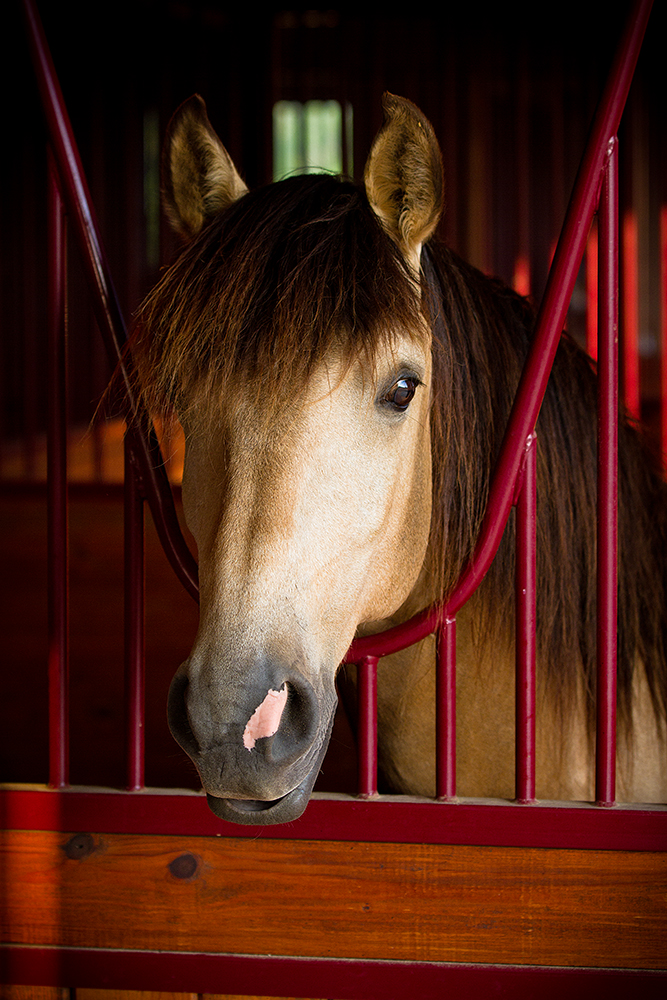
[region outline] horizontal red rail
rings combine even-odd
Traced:
[[[564,994],[571,1000],[589,1000],[593,997],[637,996],[645,1000],[663,1000],[665,987],[665,973],[641,970],[542,968],[531,966],[462,965],[445,963],[248,955],[242,956],[179,952],[146,952],[127,950],[14,946],[0,951],[0,980],[19,984],[67,986],[73,982],[109,989],[214,993],[222,987],[237,995],[251,994],[315,996],[326,982],[327,992],[343,1000],[388,1000],[419,995],[420,1000],[440,1000],[444,996],[464,996],[469,1000],[486,1000],[489,996],[538,997],[542,1000],[560,1000]]]
[[[212,813],[203,794],[186,791],[148,789],[138,792],[85,789],[50,790],[31,786],[0,786],[0,829],[22,829],[192,836],[222,836],[236,838],[299,839],[403,843],[465,844],[482,846],[645,851],[667,851],[667,806],[616,805],[613,809],[601,809],[589,804],[530,804],[477,800],[459,800],[454,804],[401,796],[379,796],[370,800],[343,795],[315,793],[302,817],[286,826],[247,827],[225,822]]]
[[[120,951],[104,948],[40,948],[15,946],[4,952],[0,949],[0,980],[32,986],[66,986],[71,982],[99,984],[107,989],[213,993],[222,987],[242,996],[247,993],[315,996],[326,982],[328,993],[343,1000],[394,1000],[398,996],[413,997],[417,982],[420,1000],[439,1000],[444,996],[464,996],[471,1000],[485,1000],[490,996],[538,997],[542,1000],[560,1000],[565,995],[572,1000],[588,1000],[592,997],[641,996],[642,1000],[663,1000],[666,973],[641,970],[539,968],[527,965],[461,965],[439,962],[407,962],[372,959],[302,958],[260,955],[213,955],[208,953]]]

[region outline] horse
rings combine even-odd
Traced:
[[[295,820],[307,803],[329,741],[337,699],[336,676],[353,638],[397,624],[452,591],[479,535],[493,470],[535,321],[530,302],[462,260],[434,237],[444,203],[442,157],[430,122],[408,99],[384,95],[384,122],[372,145],[361,185],[322,173],[291,177],[249,192],[208,119],[205,104],[196,94],[179,108],[168,127],[163,160],[163,202],[184,246],[139,310],[133,346],[139,389],[150,412],[176,413],[185,431],[184,514],[199,551],[200,624],[190,656],[175,673],[167,701],[170,731],[195,764],[213,813],[231,822],[260,825]],[[593,796],[595,661],[595,363],[563,332],[538,424],[537,797],[589,801]],[[619,434],[619,545],[618,788],[624,801],[666,801],[666,680],[667,488],[638,431],[624,418]],[[513,522],[510,518],[498,555],[478,592],[457,619],[457,788],[459,796],[514,797]],[[399,794],[434,795],[434,642],[432,638],[380,662],[378,673],[378,751],[382,788]]]

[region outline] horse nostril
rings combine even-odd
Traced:
[[[278,690],[269,689],[268,693],[249,719],[245,727],[243,735],[243,744],[249,751],[255,748],[257,739],[274,736],[279,727],[288,696],[288,688],[286,683]]]
[[[265,755],[274,763],[285,763],[302,755],[310,749],[318,734],[320,723],[320,707],[318,699],[312,686],[304,677],[297,675],[286,680],[283,686],[287,695],[275,733],[266,743]]]
[[[170,686],[168,697],[168,709],[167,713],[169,728],[174,738],[186,753],[192,756],[199,752],[199,745],[190,724],[186,706],[186,693],[189,683],[188,678],[182,674],[177,674],[173,679]]]

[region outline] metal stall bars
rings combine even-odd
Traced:
[[[538,315],[535,335],[518,389],[492,485],[482,532],[471,562],[449,600],[386,632],[354,641],[347,660],[360,666],[361,710],[367,712],[360,724],[360,788],[364,795],[376,794],[376,747],[371,737],[375,671],[379,657],[399,651],[435,632],[438,638],[438,797],[445,800],[455,798],[455,616],[481,582],[497,551],[513,503],[517,505],[517,723],[516,797],[518,802],[530,803],[535,797],[534,747],[535,652],[534,648],[535,582],[535,492],[534,429],[595,211],[600,211],[600,253],[598,531],[598,701],[596,800],[609,806],[615,801],[616,543],[618,396],[618,226],[617,131],[651,9],[651,2],[637,4],[633,10],[597,110]]]
[[[373,678],[377,658],[435,631],[439,632],[439,729],[445,734],[439,754],[438,796],[443,802],[374,801],[376,762],[374,728],[367,724],[360,800],[316,796],[303,817],[289,826],[289,843],[282,828],[266,829],[255,846],[256,830],[231,827],[211,815],[202,796],[172,792],[141,794],[141,677],[140,610],[128,629],[132,648],[130,682],[134,734],[129,754],[128,793],[68,789],[66,755],[66,558],[63,554],[66,484],[54,486],[53,516],[53,586],[58,602],[53,618],[53,716],[56,721],[51,767],[51,790],[12,789],[1,792],[5,828],[14,831],[99,830],[115,845],[125,835],[159,836],[150,856],[186,838],[209,858],[216,859],[230,837],[230,857],[245,856],[244,844],[262,851],[259,873],[291,852],[298,858],[316,841],[318,858],[335,851],[335,841],[364,847],[365,868],[388,846],[406,845],[412,858],[418,845],[446,845],[448,864],[456,860],[449,845],[568,850],[551,852],[565,865],[567,852],[593,847],[606,851],[657,851],[666,845],[664,809],[599,809],[571,806],[554,809],[535,804],[531,694],[534,681],[530,649],[534,487],[532,433],[595,204],[598,179],[612,157],[613,140],[650,8],[645,0],[634,11],[589,143],[540,314],[535,344],[521,382],[480,543],[470,568],[445,606],[427,610],[399,630],[356,642],[350,655],[368,672],[367,723],[374,709]],[[269,958],[261,933],[255,946],[235,947],[231,942],[243,921],[229,903],[230,920],[216,950],[179,935],[180,951],[169,947],[174,940],[173,919],[163,931],[153,923],[147,938],[139,918],[129,943],[109,922],[103,948],[93,948],[65,903],[73,886],[63,881],[60,937],[43,941],[16,939],[0,956],[6,982],[104,985],[119,988],[214,990],[316,995],[325,975],[328,994],[349,997],[386,997],[404,995],[440,996],[444,987],[481,993],[498,984],[516,992],[539,988],[541,995],[559,995],[563,985],[586,992],[592,983],[640,983],[645,997],[665,987],[652,973],[626,974],[620,971],[524,968],[532,927],[505,950],[474,951],[439,908],[437,941],[425,956],[390,950],[350,949],[339,959],[330,940],[315,952],[307,943]],[[455,804],[454,657],[455,614],[479,582],[495,550],[511,505],[518,500],[526,569],[517,586],[524,595],[521,698],[517,722],[525,750],[518,755],[517,805]],[[112,362],[122,364],[123,331],[61,97],[31,0],[25,0],[63,195],[85,256],[101,327],[109,333]],[[133,453],[127,467],[140,470],[139,489],[146,492],[176,567],[193,594],[197,577],[170,513],[170,498],[138,429],[142,422],[131,395]],[[133,907],[147,920],[159,920],[167,890],[161,875],[156,889],[144,879],[140,898],[133,894]],[[613,752],[612,718],[598,755],[603,771],[598,783],[598,801],[614,801],[608,774]],[[135,592],[140,589],[140,514],[130,515],[128,567]],[[101,861],[91,876],[96,884],[114,885],[123,866],[106,870]],[[54,316],[63,314],[63,267],[53,285]],[[183,884],[168,893],[171,913],[181,914]],[[573,952],[550,953],[553,967],[572,964]],[[594,964],[590,948],[574,957],[575,964]],[[265,902],[251,911],[256,934]],[[286,907],[294,877],[283,885],[281,901]],[[415,903],[408,920],[412,937],[420,903]],[[63,247],[61,223],[54,228],[54,243]],[[54,189],[53,217],[62,215]],[[516,850],[505,864],[521,864]],[[333,905],[322,889],[324,912]],[[86,870],[80,869],[75,883],[82,886]],[[346,918],[355,929],[355,915],[348,908]],[[608,310],[611,342],[614,306]],[[600,667],[604,678],[612,677],[607,666]],[[215,860],[207,862],[213,881]],[[449,936],[460,950],[450,950]],[[73,877],[60,868],[62,880]],[[475,962],[473,969],[455,963]]]
[[[50,226],[49,231],[51,268],[49,276],[52,368],[50,378],[51,406],[49,463],[50,595],[53,610],[50,617],[50,785],[56,789],[68,786],[67,753],[67,553],[66,417],[66,235],[63,200],[79,246],[98,323],[112,368],[121,375],[128,414],[128,431],[125,445],[126,493],[126,643],[128,735],[128,789],[143,787],[142,631],[143,627],[143,501],[147,499],[167,558],[187,591],[197,599],[197,566],[183,538],[174,507],[171,490],[155,435],[148,432],[149,421],[137,402],[131,378],[131,360],[126,350],[127,332],[113,284],[73,133],[36,7],[31,0],[26,0],[24,8],[28,24],[28,37],[50,137],[51,149],[49,179]]]

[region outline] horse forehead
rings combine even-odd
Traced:
[[[405,368],[413,368],[427,383],[430,376],[430,340],[426,337],[421,341],[411,337],[392,336],[376,348],[372,362],[360,357],[350,359],[342,353],[332,352],[313,368],[306,380],[281,387],[278,393],[269,373],[260,386],[240,379],[227,387],[223,404],[219,409],[208,400],[202,400],[198,415],[189,434],[191,454],[199,453],[197,465],[208,478],[215,468],[225,468],[246,481],[271,478],[298,465],[308,468],[328,455],[344,460],[345,455],[373,450],[378,442],[378,427],[373,415],[378,388]]]

